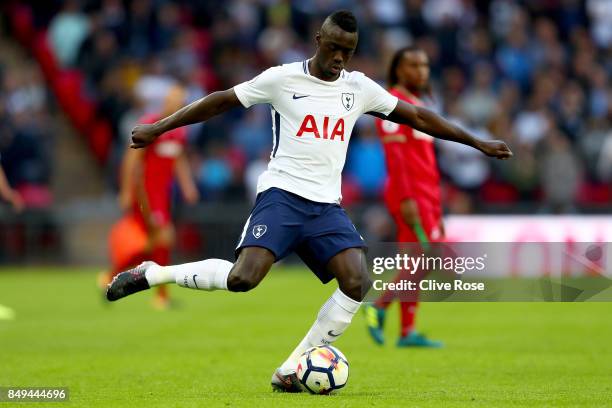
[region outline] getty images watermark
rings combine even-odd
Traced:
[[[420,290],[427,291],[432,290],[485,291],[485,282],[471,282],[455,279],[451,282],[425,278],[416,280],[409,278],[416,277],[421,278],[421,271],[440,271],[462,275],[467,272],[480,272],[485,271],[485,262],[487,254],[478,257],[464,256],[433,256],[422,254],[414,256],[404,253],[389,257],[374,257],[372,263],[372,271],[374,275],[380,276],[386,273],[396,274],[402,278],[395,281],[387,282],[383,279],[375,279],[372,285],[373,289],[378,291],[393,290],[406,290],[413,291]]]
[[[384,295],[388,299],[398,298],[403,301],[459,301],[463,302],[520,301],[612,301],[612,244],[608,243],[528,243],[433,243],[424,247],[418,244],[395,243],[379,244],[371,247],[368,255],[370,276],[372,284],[365,301],[373,301]]]

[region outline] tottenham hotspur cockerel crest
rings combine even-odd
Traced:
[[[266,233],[267,229],[267,226],[265,225],[257,225],[253,227],[252,233],[254,237],[258,239],[259,238]]]
[[[342,98],[342,103],[346,110],[348,111],[353,107],[354,103],[354,94],[352,93],[342,93],[341,100]]]

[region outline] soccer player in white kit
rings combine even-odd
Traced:
[[[343,10],[333,13],[326,18],[315,38],[317,46],[315,55],[308,60],[270,68],[251,80],[224,91],[216,92],[183,108],[154,124],[137,125],[132,132],[132,148],[144,148],[165,132],[175,128],[203,121],[238,106],[248,107],[260,103],[270,104],[273,122],[273,148],[268,168],[259,178],[257,200],[240,237],[236,249],[236,262],[215,259],[164,267],[149,261],[118,275],[108,288],[106,297],[112,301],[156,285],[175,282],[181,286],[194,289],[242,292],[254,289],[266,275],[274,262],[295,251],[324,284],[336,278],[339,287],[321,308],[313,325],[302,341],[272,376],[273,390],[299,393],[302,389],[295,372],[298,357],[311,346],[334,343],[347,328],[371,285],[366,265],[363,240],[340,205],[341,175],[353,126],[360,115],[366,113],[409,126],[435,137],[470,145],[488,155],[502,159],[511,158],[511,150],[502,141],[482,141],[426,109],[400,101],[360,72],[348,72],[344,68],[352,56],[358,41],[357,21],[351,12]]]

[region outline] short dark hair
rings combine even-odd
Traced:
[[[348,10],[338,10],[328,16],[329,20],[346,32],[353,33],[357,31],[357,22],[356,18],[352,12]]]
[[[415,45],[410,45],[399,49],[395,52],[392,58],[389,69],[387,77],[388,88],[392,88],[398,84],[399,80],[397,73],[397,69],[405,53],[410,52],[425,52],[425,50]],[[423,90],[425,94],[430,98],[433,99],[431,84],[428,82]]]
[[[423,51],[422,49],[414,45],[410,45],[399,49],[395,52],[393,56],[390,64],[387,78],[388,86],[392,87],[398,84],[397,70],[398,66],[406,52],[416,52]]]

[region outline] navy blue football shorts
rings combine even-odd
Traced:
[[[243,247],[264,247],[274,254],[276,261],[281,260],[292,252],[296,253],[324,284],[335,278],[327,268],[327,264],[333,256],[348,248],[366,248],[366,244],[342,207],[338,204],[322,203],[311,201],[292,193],[276,188],[271,188],[258,194],[255,205],[245,225],[235,251],[236,259]]]

